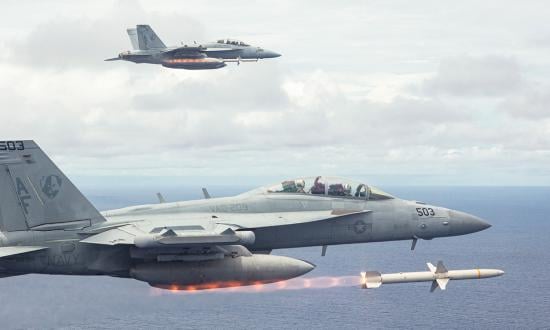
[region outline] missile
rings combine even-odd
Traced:
[[[447,285],[450,280],[458,280],[479,279],[495,277],[503,275],[504,271],[497,269],[477,269],[455,270],[447,270],[442,261],[438,261],[436,266],[430,263],[427,263],[429,271],[415,272],[405,272],[386,274],[382,274],[376,271],[361,272],[361,287],[365,289],[377,288],[384,284],[419,282],[425,282],[432,281],[431,292],[438,288],[445,290]]]

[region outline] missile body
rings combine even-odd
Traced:
[[[432,263],[427,263],[429,271],[415,272],[406,272],[386,274],[382,274],[376,271],[361,272],[361,282],[362,288],[377,288],[384,284],[400,283],[419,282],[423,282],[432,281],[431,289],[432,293],[438,287],[444,291],[449,280],[456,280],[479,279],[500,276],[504,274],[503,270],[493,269],[477,269],[455,270],[447,270],[440,260],[435,267]]]

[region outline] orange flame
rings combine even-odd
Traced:
[[[297,278],[285,281],[281,281],[274,283],[265,283],[260,281],[246,282],[231,281],[227,282],[215,282],[196,285],[181,286],[173,285],[162,286],[162,289],[169,289],[165,290],[155,289],[151,291],[151,295],[161,295],[165,293],[191,293],[195,294],[200,293],[230,293],[234,292],[241,293],[247,293],[270,292],[285,290],[300,290],[325,289],[339,287],[343,287],[360,286],[361,282],[361,278],[357,276],[337,276],[335,277],[323,277]]]

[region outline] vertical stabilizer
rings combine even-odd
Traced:
[[[128,30],[127,28],[127,32],[133,48],[134,50],[138,50],[139,48],[139,43],[138,39],[137,30],[136,28],[129,28]]]
[[[149,25],[137,25],[136,27],[138,39],[138,45],[140,50],[159,49],[163,49],[167,47],[165,45]]]
[[[2,221],[2,230],[9,231],[33,229],[38,230],[47,230],[84,227],[105,220],[95,208],[57,167],[39,147],[34,141],[24,141],[0,141],[0,217]]]

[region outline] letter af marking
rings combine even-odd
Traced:
[[[31,197],[27,189],[20,178],[18,176],[16,179],[16,188],[21,204],[22,207],[25,213],[28,214],[28,207],[31,205],[26,201],[31,199]]]

